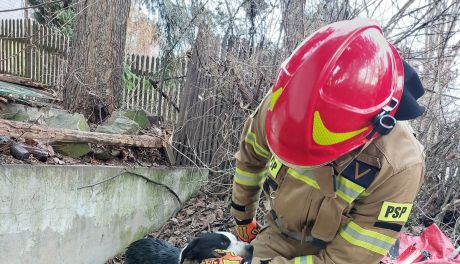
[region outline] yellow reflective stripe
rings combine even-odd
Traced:
[[[296,257],[295,260],[295,264],[301,264],[302,263],[301,258],[302,257]]]
[[[318,184],[315,179],[310,176],[306,175],[303,175],[296,171],[296,170],[289,168],[287,173],[291,175],[294,178],[304,182],[305,183],[316,189],[320,189],[319,185]]]
[[[223,262],[223,264],[240,264],[241,262],[241,260],[234,260],[224,259]]]
[[[351,203],[365,190],[365,188],[349,180],[342,176],[337,177],[337,189],[336,194],[341,198],[346,201],[346,202]]]
[[[340,190],[337,190],[336,192],[337,196],[338,196],[344,200],[348,203],[351,204],[353,201],[353,199],[348,196]]]
[[[313,256],[311,255],[307,255],[309,256],[304,256],[296,257],[294,260],[295,264],[313,264]]]
[[[358,198],[364,198],[370,195],[371,194],[365,191],[363,191],[359,196]]]
[[[314,111],[313,130],[312,135],[314,141],[319,145],[323,145],[327,146],[332,145],[343,142],[352,138],[360,134],[368,129],[368,126],[357,130],[346,132],[334,132],[328,129],[324,124],[318,111]]]
[[[255,173],[245,171],[240,169],[241,168],[236,168],[234,179],[236,183],[246,186],[260,186],[264,180],[266,171],[265,170],[261,172]]]
[[[385,256],[394,243],[396,239],[377,232],[365,229],[361,227],[357,224],[353,222],[350,222],[338,232],[346,241],[352,244]]]
[[[236,169],[236,173],[237,173],[244,176],[251,177],[257,177],[264,176],[266,172],[266,170],[264,170],[260,172],[254,172],[256,173],[245,171],[237,167]]]
[[[270,156],[270,152],[261,146],[257,143],[256,136],[253,132],[249,131],[246,136],[245,139],[246,142],[252,146],[256,154],[264,158],[267,158],[267,160]]]
[[[339,179],[344,186],[350,189],[351,189],[357,193],[361,194],[365,189],[365,188],[359,185],[344,177],[340,176]]]
[[[239,175],[235,175],[235,179],[234,177],[235,182],[241,185],[246,186],[253,186],[251,187],[257,186],[261,186],[264,180],[264,178],[263,178],[258,181],[247,180]]]
[[[339,176],[337,179],[337,189],[336,194],[342,199],[351,204],[355,199],[357,199],[360,194],[364,192],[365,188],[345,178],[346,177]],[[314,178],[299,171],[289,168],[288,173],[294,178],[304,182],[305,183],[316,189],[321,189],[317,182]]]
[[[283,87],[281,87],[276,90],[276,91],[272,93],[270,101],[270,110],[273,111],[273,109],[280,96],[283,91]]]

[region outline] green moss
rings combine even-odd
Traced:
[[[78,127],[80,131],[90,131],[90,128],[88,124],[85,119],[80,119],[78,122]]]
[[[132,235],[133,240],[137,240],[142,238],[147,234],[149,233],[149,229],[147,227],[141,226],[140,226],[137,231],[138,232],[135,232],[133,236]]]
[[[87,154],[91,151],[89,144],[85,143],[64,143],[56,142],[52,144],[53,149],[57,152],[70,157],[75,158],[83,156]]]
[[[50,127],[59,128],[69,129],[83,131],[89,131],[90,129],[83,115],[79,114],[70,114],[65,112],[61,112],[54,115],[44,119],[45,123]]]
[[[8,117],[4,117],[5,119],[9,119],[15,121],[21,121],[19,122],[29,121],[30,118],[28,114],[24,112],[19,112],[13,115]]]
[[[106,124],[98,126],[96,129],[96,132],[106,133],[113,134],[136,134],[139,132],[140,128],[138,124],[134,121],[124,116],[118,116],[114,117],[111,117]]]
[[[131,110],[123,113],[124,116],[134,121],[143,129],[145,129],[151,126],[149,119],[147,117],[147,113],[143,110]]]

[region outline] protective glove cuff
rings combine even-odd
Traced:
[[[257,235],[260,229],[255,219],[243,220],[241,220],[235,219],[237,224],[236,227],[236,232],[240,240],[244,241],[245,242],[251,242]]]

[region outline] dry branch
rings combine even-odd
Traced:
[[[179,106],[174,102],[174,100],[169,97],[163,90],[159,89],[158,84],[161,81],[154,80],[150,78],[149,77],[149,82],[154,89],[159,91],[159,92],[163,98],[169,102],[174,108],[177,112],[180,112]],[[167,78],[162,81],[164,81],[168,79],[168,78]],[[185,77],[186,76],[182,76],[181,78]]]
[[[4,120],[0,120],[0,135],[7,135],[12,137],[30,139],[37,139],[59,141],[85,143],[89,143],[110,145],[123,146],[145,147],[156,148],[163,148],[163,138],[144,135],[122,135],[102,133],[92,132],[86,132],[67,129],[63,129],[51,128],[39,125],[31,124],[20,122]]]

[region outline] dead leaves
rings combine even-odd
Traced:
[[[190,199],[178,213],[173,217],[160,229],[147,235],[165,240],[179,247],[184,247],[190,240],[204,232],[223,231],[233,231],[234,224],[229,212],[229,206],[228,197],[223,198],[216,195],[207,195],[203,192],[199,192],[195,197]],[[118,255],[106,262],[106,264],[116,264],[123,263],[123,255]]]

